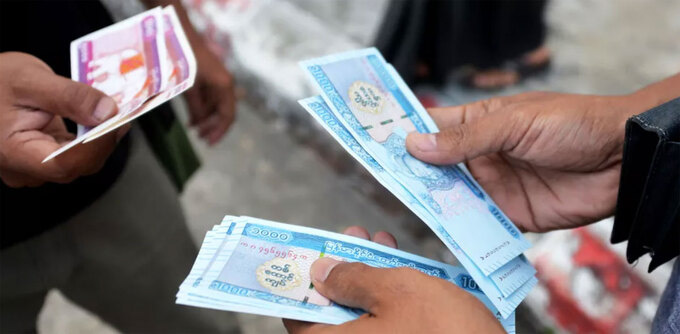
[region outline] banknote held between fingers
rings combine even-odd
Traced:
[[[310,272],[315,289],[328,298],[340,304],[363,309],[369,313],[355,320],[336,326],[304,323],[292,321],[284,322],[290,333],[332,333],[337,332],[370,333],[378,330],[384,332],[418,332],[425,328],[431,333],[468,332],[504,333],[502,326],[483,304],[473,296],[450,282],[424,274],[412,268],[374,268],[361,263],[345,263],[329,258],[321,258],[313,263]]]
[[[102,92],[86,84],[77,82],[55,74],[47,65],[37,58],[27,54],[15,52],[7,52],[2,59],[7,62],[2,71],[7,82],[2,84],[9,84],[15,98],[13,104],[19,107],[25,107],[43,111],[70,119],[77,123],[88,126],[94,126],[99,124],[117,113],[117,107],[114,100]]]
[[[98,141],[76,148],[57,158],[43,164],[42,160],[74,137],[67,129],[62,118],[68,118],[81,124],[94,126],[111,117],[117,112],[116,102],[101,92],[88,86],[57,75],[43,62],[37,58],[27,54],[15,52],[0,53],[0,178],[10,187],[38,186],[46,182],[68,183],[81,176],[95,173],[101,168],[119,139],[128,129],[118,130]]]

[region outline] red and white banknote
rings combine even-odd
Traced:
[[[51,159],[79,144],[91,141],[131,121],[181,93],[193,85],[196,73],[196,60],[173,7],[169,6],[164,8],[155,8],[82,37],[71,43],[71,74],[73,80],[85,83],[100,90],[114,99],[118,107],[118,114],[98,126],[91,128],[79,125],[77,138],[46,157],[43,162]]]

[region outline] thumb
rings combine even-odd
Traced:
[[[102,92],[86,84],[74,81],[47,71],[42,70],[37,69],[25,72],[25,77],[17,86],[16,93],[20,104],[64,117],[86,126],[94,126],[99,124],[117,113],[117,107],[114,100]]]
[[[351,307],[360,308],[375,315],[375,311],[388,295],[383,290],[386,282],[383,280],[384,274],[383,269],[375,268],[359,263],[348,263],[335,260],[331,258],[322,258],[315,261],[310,269],[310,273],[314,287],[321,294],[337,303]]]
[[[458,124],[445,129],[435,134],[412,133],[407,136],[406,143],[407,150],[415,157],[426,162],[436,164],[453,164],[476,158],[483,155],[504,150],[507,147],[513,147],[516,140],[513,135],[516,131],[506,115],[500,113],[483,117],[472,122]]]

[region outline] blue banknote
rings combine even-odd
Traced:
[[[405,151],[402,137],[394,135],[394,129],[399,128],[407,132],[417,131],[426,133],[437,132],[436,126],[410,91],[391,71],[376,49],[365,49],[301,62],[301,66],[321,91],[324,99],[340,121],[374,159],[415,197],[428,210],[485,275],[490,274],[521,254],[531,245],[467,172],[462,165],[439,167],[420,162]],[[484,236],[484,242],[478,242],[480,236]]]
[[[208,232],[195,263],[177,295],[177,303],[192,306],[251,313],[324,323],[337,324],[354,319],[365,312],[361,310],[349,308],[335,304],[316,292],[309,279],[309,268],[313,261],[321,257],[329,257],[348,262],[360,262],[381,268],[408,267],[447,280],[461,287],[478,298],[496,314],[501,323],[508,332],[514,332],[514,313],[504,319],[463,268],[434,261],[358,238],[309,228],[279,223],[248,217],[225,217],[223,224]]]
[[[329,133],[329,134],[374,176],[379,183],[392,193],[417,216],[433,229],[435,233],[449,246],[459,261],[469,272],[471,276],[496,307],[505,317],[512,312],[536,283],[534,276],[535,270],[522,255],[510,261],[487,277],[474,264],[470,259],[451,238],[437,223],[434,217],[402,186],[373,159],[347,130],[330,110],[322,98],[317,96],[298,101]]]

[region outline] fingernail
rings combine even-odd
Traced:
[[[100,99],[94,110],[93,115],[96,120],[100,122],[105,120],[114,115],[116,105],[112,98],[105,97]]]
[[[433,134],[424,134],[416,133],[412,135],[414,144],[419,151],[427,152],[431,151],[435,151],[437,149],[437,145],[436,136]]]
[[[313,263],[310,269],[310,275],[313,281],[324,282],[327,278],[332,269],[337,265],[342,262],[335,260],[331,258],[320,258]]]

